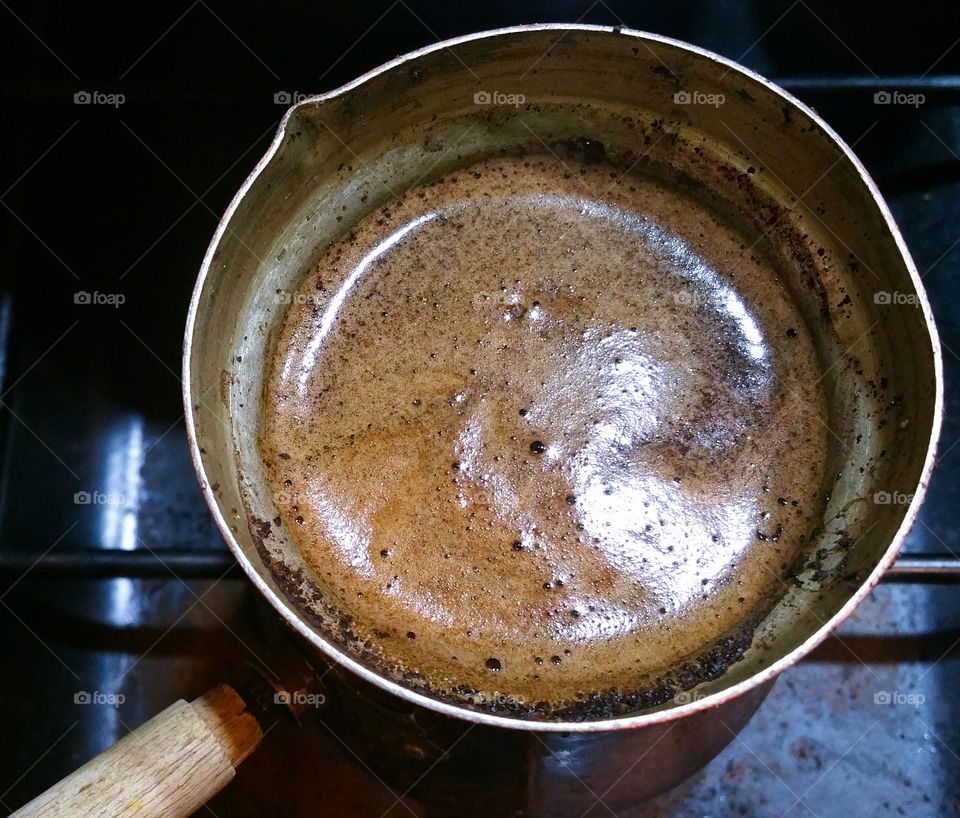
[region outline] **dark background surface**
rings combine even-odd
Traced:
[[[429,2],[315,4],[191,3],[149,7],[119,3],[66,6],[0,1],[4,159],[0,183],[0,549],[39,555],[73,549],[223,549],[195,483],[183,429],[179,376],[183,324],[195,274],[219,216],[268,143],[284,110],[274,95],[327,91],[398,54],[447,37],[517,23],[559,20],[624,25],[680,38],[726,55],[784,84],[820,112],[859,153],[887,197],[927,286],[943,341],[947,384],[947,416],[938,471],[906,550],[950,554],[960,550],[954,491],[960,463],[957,453],[958,279],[960,272],[960,13],[956,4],[925,2],[791,2],[634,4],[607,2],[449,4]],[[747,730],[703,772],[636,815],[758,814],[939,815],[960,813],[957,643],[960,607],[950,587],[882,586],[843,631],[782,680]],[[191,697],[236,671],[263,638],[251,591],[242,580],[62,580],[6,575],[0,598],[0,640],[7,669],[0,677],[0,806],[13,809],[177,697]],[[355,762],[339,738],[280,725],[211,810],[220,815],[405,814],[409,810]],[[928,101],[919,107],[873,105],[875,90],[923,88]],[[922,706],[877,707],[872,696],[881,689],[924,694]],[[124,692],[121,708],[74,705],[76,691]],[[123,295],[122,307],[74,303],[79,291]],[[123,105],[74,104],[77,92],[125,95]],[[124,503],[76,504],[76,492],[124,494]],[[299,807],[276,805],[277,787]]]

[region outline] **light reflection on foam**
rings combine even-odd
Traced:
[[[428,590],[420,590],[413,586],[407,587],[404,583],[402,578],[393,578],[390,582],[390,588],[383,591],[387,594],[403,599],[406,606],[418,612],[419,616],[446,627],[456,627],[456,619],[449,606],[449,601],[445,602],[438,601]]]
[[[534,196],[513,197],[519,208],[536,209],[576,208],[584,216],[615,225],[625,232],[636,234],[657,255],[670,265],[671,269],[694,285],[697,296],[701,297],[705,307],[710,307],[733,321],[738,329],[743,351],[755,360],[765,360],[768,354],[759,326],[739,295],[723,278],[718,271],[705,262],[684,239],[668,232],[655,223],[634,213],[602,202],[566,197],[538,195]]]
[[[557,635],[562,640],[589,642],[604,638],[613,638],[634,632],[643,625],[643,619],[637,612],[626,607],[619,606],[604,598],[585,597],[574,600],[573,609],[577,611],[578,617],[573,623],[561,620],[553,624]]]
[[[765,357],[766,350],[760,330],[754,318],[748,312],[740,297],[733,291],[728,290],[722,294],[723,305],[727,313],[735,319],[747,342],[747,351],[752,358],[761,359]]]
[[[750,357],[758,361],[766,359],[767,352],[759,326],[736,291],[680,237],[669,233],[653,222],[636,214],[606,203],[572,197],[538,195],[508,197],[504,204],[521,209],[578,209],[581,215],[617,226],[626,232],[634,233],[678,273],[703,292],[704,306],[710,306],[730,319],[737,325],[744,350]],[[436,219],[442,214],[438,211],[433,211],[412,219],[385,238],[365,254],[328,303],[321,317],[320,324],[305,349],[298,377],[298,392],[303,395],[313,371],[319,351],[347,297],[370,266],[418,228]],[[476,206],[475,202],[466,200],[452,204],[444,209],[452,215]],[[287,379],[293,358],[285,360],[282,378]],[[533,319],[542,317],[537,307]]]
[[[348,509],[343,507],[335,494],[321,485],[311,489],[310,508],[315,510],[328,538],[345,561],[358,573],[367,577],[372,576],[374,569],[370,553],[370,545],[372,534],[372,527],[364,515],[354,514]]]
[[[628,332],[616,332],[604,338],[598,327],[586,332],[576,366],[561,372],[544,390],[546,400],[539,412],[541,422],[578,412],[583,395],[596,396],[603,415],[590,427],[586,443],[572,458],[570,471],[583,532],[597,542],[609,565],[635,578],[657,602],[678,610],[698,598],[706,586],[724,575],[755,539],[756,495],[701,498],[691,496],[684,487],[661,475],[639,472],[630,455],[656,434],[662,420],[658,415],[677,379],[664,364],[647,356]],[[581,215],[616,224],[626,232],[634,233],[669,265],[669,270],[694,286],[695,300],[731,322],[739,351],[763,370],[751,385],[759,386],[771,377],[768,353],[760,327],[737,292],[680,237],[666,233],[661,227],[637,215],[603,203],[555,197],[529,198],[525,206],[578,206]],[[601,600],[587,600],[575,623],[557,623],[560,630],[570,638],[588,639],[595,635],[627,632],[638,625],[635,613]],[[606,345],[618,351],[617,363],[598,372],[589,367]]]
[[[635,579],[654,607],[665,606],[674,613],[694,603],[709,586],[724,576],[755,540],[754,521],[759,507],[753,490],[739,496],[733,486],[705,497],[694,494],[667,474],[659,473],[645,455],[645,444],[657,442],[669,408],[685,381],[667,363],[653,361],[633,332],[621,331],[605,336],[602,327],[586,331],[574,365],[561,369],[543,389],[543,399],[533,415],[534,423],[555,423],[557,418],[569,419],[563,431],[584,425],[587,430],[585,443],[568,455],[568,471],[584,536],[595,542],[608,565]],[[627,633],[641,624],[636,611],[601,599],[583,599],[585,607],[574,622],[556,622],[558,633],[565,638],[580,639]],[[617,352],[615,362],[596,367],[596,362],[611,357],[597,353],[607,347]],[[595,414],[594,422],[585,421],[589,413]]]
[[[699,596],[704,589],[703,578],[711,582],[722,576],[741,552],[754,540],[755,530],[751,521],[756,518],[757,504],[754,497],[735,497],[704,502],[690,496],[681,486],[653,475],[619,474],[611,467],[608,446],[591,442],[581,451],[574,469],[575,491],[583,499],[580,520],[587,534],[597,539],[607,561],[617,569],[636,578],[658,602],[679,609]],[[720,542],[712,541],[718,535]]]
[[[479,404],[480,408],[468,418],[456,441],[455,450],[460,465],[455,478],[459,488],[458,503],[463,510],[478,502],[489,507],[494,517],[521,532],[521,541],[530,546],[535,536],[537,527],[534,510],[521,507],[518,493],[507,477],[498,471],[495,462],[484,452],[484,428],[489,416],[485,402],[481,400]]]
[[[339,288],[327,305],[321,318],[319,326],[307,345],[304,352],[297,382],[299,395],[303,395],[313,374],[319,350],[324,340],[330,331],[344,302],[361,277],[375,261],[386,253],[416,229],[440,216],[438,212],[430,212],[412,220],[381,241],[365,255]],[[292,358],[288,358],[282,374],[283,380],[289,376],[288,371]]]
[[[647,350],[638,334],[608,326],[593,326],[586,329],[572,366],[560,362],[529,420],[554,431],[558,440],[566,430],[587,429],[586,439],[573,451],[551,443],[544,454],[544,464],[565,458],[584,538],[596,541],[604,560],[617,571],[635,579],[652,607],[665,606],[676,612],[696,601],[707,586],[721,578],[755,539],[754,521],[759,506],[755,494],[700,497],[650,469],[642,456],[643,444],[655,440],[684,375]],[[707,310],[711,319],[726,325],[723,336],[731,339],[752,374],[746,386],[753,389],[769,383],[771,364],[761,329],[736,290],[684,240],[646,219],[608,204],[574,198],[537,195],[511,198],[509,209],[577,210],[583,218],[613,224],[636,239],[675,282],[686,282],[695,294],[690,306]],[[459,506],[484,502],[498,520],[518,530],[524,546],[539,538],[536,509],[522,509],[517,489],[484,452],[489,410],[481,399],[457,438]],[[320,350],[347,298],[368,269],[406,237],[441,214],[436,210],[405,223],[364,255],[327,304],[299,362],[298,391],[303,395],[315,370]],[[575,640],[621,635],[642,627],[643,609],[605,599],[579,595],[571,600],[578,615],[574,621],[555,621],[556,635]],[[370,556],[371,524],[328,495],[313,503],[331,540],[353,569],[370,578],[375,571]],[[441,602],[395,580],[389,591],[436,622],[454,623],[453,613]],[[527,312],[528,321],[549,322],[550,314],[537,305]],[[477,206],[477,202],[461,201],[443,209],[450,214]],[[595,365],[611,352],[618,354],[614,364]],[[295,358],[285,360],[283,379]]]
[[[718,492],[704,498],[653,469],[643,455],[644,444],[657,441],[672,411],[682,402],[685,373],[646,349],[641,334],[596,324],[584,332],[572,365],[559,364],[528,419],[536,426],[550,427],[556,440],[585,427],[587,440],[573,452],[551,442],[541,460],[545,465],[565,456],[584,536],[597,543],[604,560],[618,572],[635,578],[651,607],[668,607],[673,613],[688,607],[725,576],[756,539],[754,522],[760,507],[754,490]],[[626,232],[634,234],[662,259],[669,273],[692,284],[696,298],[686,302],[709,310],[715,320],[727,325],[722,337],[732,338],[743,368],[752,373],[742,384],[757,395],[771,383],[772,366],[759,325],[736,291],[682,239],[635,215],[595,202],[580,202],[580,215],[614,222]],[[458,441],[460,459],[465,463],[461,479],[493,488],[495,517],[522,530],[524,544],[537,535],[535,517],[517,507],[516,493],[497,475],[495,467],[484,455],[484,417],[477,412],[469,420]],[[553,622],[558,636],[578,640],[626,634],[642,625],[642,612],[603,598],[576,598],[576,620]],[[529,196],[520,206],[568,207],[576,200]],[[697,435],[698,444],[717,450],[731,444],[725,436]],[[537,321],[546,315],[538,308]]]

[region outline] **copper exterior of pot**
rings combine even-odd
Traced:
[[[490,788],[503,787],[506,807],[556,814],[580,814],[585,808],[566,787],[574,777],[595,782],[598,794],[616,780],[625,802],[641,800],[677,783],[717,753],[757,708],[775,678],[819,644],[867,595],[892,562],[917,513],[933,465],[942,412],[942,362],[930,307],[905,244],[878,190],[850,149],[813,111],[765,79],[715,54],[656,35],[585,25],[544,25],[504,29],[446,41],[396,59],[332,93],[308,98],[289,109],[270,148],[230,204],[205,256],[188,315],[184,353],[184,395],[189,442],[202,490],[227,544],[254,585],[303,639],[348,674],[337,673],[376,694],[352,697],[360,719],[376,724],[379,705],[361,705],[383,696],[401,725],[433,723],[430,744],[444,750],[471,723],[482,744],[464,738],[444,761],[502,743],[504,764],[523,759],[524,785],[506,785],[507,774],[491,775]],[[258,464],[256,444],[264,369],[269,363],[270,342],[286,307],[276,294],[296,291],[296,277],[338,229],[335,215],[348,225],[412,184],[466,164],[496,143],[542,129],[614,143],[632,138],[611,117],[573,121],[536,109],[523,111],[524,123],[504,112],[496,128],[480,126],[489,109],[473,100],[478,92],[522,95],[532,103],[589,100],[598,110],[639,112],[648,124],[708,138],[727,158],[727,170],[745,172],[748,165],[768,170],[766,193],[783,203],[782,219],[794,220],[840,253],[829,294],[848,293],[854,307],[836,333],[836,358],[824,374],[832,407],[831,430],[843,446],[836,454],[837,479],[831,494],[832,523],[823,530],[825,559],[791,586],[760,628],[743,658],[720,677],[659,708],[606,721],[531,722],[442,702],[392,680],[337,642],[294,598],[310,598],[304,567],[287,533],[269,523],[277,514]],[[889,423],[860,401],[856,367],[882,373],[896,396],[897,423]],[[410,144],[388,138],[432,119],[430,138]],[[684,94],[723,95],[723,108],[685,103]],[[878,492],[900,493],[910,500],[897,505],[862,501]]]
[[[640,729],[573,733],[535,733],[467,723],[410,704],[335,668],[326,678],[335,696],[322,717],[338,735],[349,736],[350,745],[369,768],[396,793],[406,793],[430,815],[485,816],[495,815],[582,816],[597,807],[604,814],[628,814],[628,809],[674,787],[706,764],[734,739],[760,706],[775,681],[770,680],[717,707],[699,711],[685,718],[657,723]]]

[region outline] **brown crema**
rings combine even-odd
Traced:
[[[492,160],[415,189],[360,222],[306,273],[279,331],[266,387],[260,450],[284,523],[325,591],[390,673],[442,697],[563,712],[579,702],[623,700],[672,677],[763,610],[782,588],[782,577],[822,513],[821,488],[827,448],[826,407],[815,350],[773,262],[725,218],[690,195],[642,174],[530,155]]]

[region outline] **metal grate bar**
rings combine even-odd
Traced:
[[[928,76],[910,75],[875,77],[867,75],[840,75],[819,77],[791,77],[771,78],[773,82],[788,90],[795,91],[807,90],[844,92],[851,91],[886,91],[918,92],[934,94],[948,93],[960,94],[960,75],[944,75]]]
[[[33,554],[22,552],[0,552],[0,581],[13,581],[28,574],[30,578],[113,578],[118,577],[167,579],[177,577],[184,579],[217,578],[229,572],[239,573],[239,567],[227,548],[198,550],[168,549],[153,551],[138,549],[130,551],[80,548],[48,553],[39,559]]]

